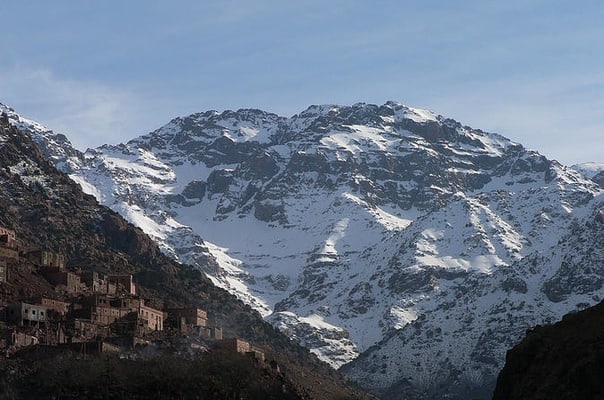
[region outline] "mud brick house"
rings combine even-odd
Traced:
[[[106,279],[109,282],[116,285],[118,293],[124,293],[132,295],[136,295],[136,290],[132,275],[108,275]]]
[[[264,363],[265,359],[265,355],[264,352],[257,348],[252,346],[250,349],[250,351],[245,353],[247,355],[251,357],[255,360],[260,363]]]
[[[218,327],[213,327],[209,328],[205,328],[206,337],[212,339],[218,340],[222,340],[223,339],[223,335],[222,328]]]
[[[69,311],[71,303],[43,296],[38,296],[40,297],[33,298],[32,301],[33,304],[39,305],[47,308],[50,313],[54,312],[57,315],[61,316],[65,316]]]
[[[16,239],[16,233],[13,231],[3,227],[0,227],[0,259],[6,259],[19,260],[19,251]]]
[[[14,331],[8,334],[8,343],[12,346],[17,349],[19,348],[31,346],[39,344],[39,340],[37,337],[21,332]]]
[[[0,258],[14,260],[19,260],[19,253],[18,249],[4,246],[2,245],[4,244],[0,243]]]
[[[17,247],[16,236],[16,232],[12,230],[8,229],[4,227],[0,227],[0,243],[2,243],[6,246],[15,247]]]
[[[222,339],[217,342],[217,346],[222,349],[228,351],[235,352],[249,356],[259,362],[265,362],[265,356],[264,352],[260,349],[253,346],[248,342],[244,340],[237,338],[230,338],[228,339]]]
[[[114,305],[116,300],[110,297],[98,294],[95,294],[81,299],[80,304],[82,305],[82,309],[77,311],[74,315],[90,321],[95,324],[104,325],[109,325],[131,312],[129,308],[122,307]]]
[[[99,273],[95,271],[81,271],[79,274],[81,280],[88,288],[88,289],[94,293],[102,293],[110,295],[115,295],[117,292],[117,286],[114,282],[110,282],[106,279],[102,279]]]
[[[229,339],[224,339],[217,342],[218,347],[225,350],[244,354],[250,351],[251,347],[249,342],[238,338],[227,338]]]
[[[159,331],[163,331],[164,327],[164,312],[148,306],[144,304],[144,302],[141,298],[141,302],[138,310],[138,314],[139,318],[142,322],[144,327],[151,330]]]
[[[80,278],[77,274],[59,267],[53,266],[44,266],[40,268],[40,272],[44,277],[49,282],[54,285],[63,285],[66,291],[73,294],[80,293],[82,287]]]
[[[120,347],[114,344],[113,344],[101,339],[97,338],[95,340],[85,341],[72,343],[67,346],[72,350],[81,354],[89,354],[114,353],[120,353]]]
[[[41,324],[45,325],[48,319],[48,307],[22,302],[16,302],[8,305],[6,309],[6,317],[7,321],[15,324],[18,326],[34,326],[34,325],[38,326]]]
[[[110,337],[111,332],[108,326],[102,326],[85,319],[76,318],[68,322],[67,326],[76,334],[71,339],[72,342],[79,342],[88,340],[93,339],[99,337]]]
[[[26,253],[26,257],[32,262],[37,265],[43,267],[52,267],[61,270],[65,269],[65,258],[63,255],[46,250],[34,250]]]
[[[207,313],[202,309],[195,307],[188,307],[186,308],[175,308],[167,309],[167,323],[171,326],[181,331],[185,331],[189,328],[206,327],[207,323]]]
[[[7,282],[8,278],[8,268],[7,261],[2,259],[0,259],[0,282]]]
[[[144,299],[131,297],[117,298],[99,294],[95,294],[81,299],[82,309],[77,311],[76,316],[90,321],[95,324],[103,325],[107,326],[116,323],[124,325],[120,330],[132,331],[139,327],[149,330],[160,331],[164,330],[164,312],[156,309],[145,304]]]
[[[59,327],[54,327],[50,329],[46,329],[37,336],[42,344],[55,346],[61,344],[67,343],[67,336],[65,330],[63,326],[57,326]]]

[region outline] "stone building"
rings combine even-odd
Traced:
[[[57,268],[62,271],[65,267],[65,258],[63,255],[46,250],[35,250],[27,252],[26,257],[35,264],[42,267],[48,267]]]
[[[59,267],[53,266],[44,266],[39,269],[44,278],[54,285],[63,285],[66,291],[70,293],[80,293],[82,287],[80,278],[77,274]]]
[[[162,331],[164,328],[164,312],[156,309],[145,304],[144,299],[131,297],[115,298],[109,296],[98,294],[93,295],[83,298],[80,303],[81,309],[74,314],[78,317],[86,319],[95,324],[103,325],[120,324],[124,327],[118,329],[123,332],[135,330],[139,326],[144,330]]]
[[[9,334],[8,341],[10,345],[16,349],[24,347],[33,346],[39,344],[39,340],[37,337],[21,332],[14,331]]]
[[[225,350],[244,354],[250,351],[251,347],[249,342],[238,338],[231,338],[227,339],[222,339],[217,342],[218,347]]]
[[[6,259],[19,260],[19,251],[16,239],[16,232],[0,226],[0,259]]]
[[[164,327],[164,312],[148,306],[144,304],[144,302],[141,298],[141,302],[138,310],[138,314],[139,318],[142,322],[144,327],[150,330],[159,331],[163,331]]]
[[[101,325],[94,323],[90,320],[86,319],[75,318],[69,322],[68,326],[72,331],[75,335],[71,338],[72,342],[79,342],[92,339],[99,337],[106,337],[110,336],[111,332],[108,326]]]
[[[264,352],[260,349],[252,345],[248,342],[244,340],[237,338],[231,338],[227,339],[218,340],[217,343],[218,347],[224,350],[228,351],[235,352],[249,356],[258,362],[263,363],[265,360],[265,356]]]
[[[19,326],[29,325],[28,326],[44,324],[45,325],[48,319],[48,308],[44,306],[31,304],[23,302],[16,302],[8,305],[6,309],[6,316],[7,322],[11,322]]]
[[[0,258],[7,259],[15,260],[19,261],[19,252],[17,248],[8,247],[3,245],[3,243],[0,243]]]
[[[222,328],[218,327],[201,327],[200,330],[200,335],[208,339],[218,340],[222,340],[223,338]]]
[[[188,327],[205,327],[207,324],[207,313],[202,309],[195,307],[188,307],[186,308],[172,308],[167,310],[167,322],[173,327],[181,331],[187,330]]]
[[[94,271],[81,271],[79,274],[81,280],[87,287],[92,293],[101,293],[111,295],[115,295],[117,292],[117,286],[115,282],[110,282],[106,279],[103,279],[98,272]]]
[[[82,309],[73,314],[80,318],[86,319],[95,324],[104,325],[109,325],[131,312],[130,308],[122,307],[120,303],[117,307],[115,303],[117,300],[107,296],[98,294],[93,294],[93,295],[83,298],[80,303]]]
[[[7,282],[8,280],[8,268],[7,261],[2,259],[0,259],[0,282]]]
[[[117,292],[122,293],[133,295],[137,294],[136,293],[136,289],[135,284],[133,280],[133,275],[108,275],[106,279],[109,282],[117,285]]]
[[[70,304],[71,303],[43,296],[40,296],[33,299],[32,303],[38,305],[42,306],[47,308],[49,312],[53,312],[60,316],[63,316],[67,314],[70,308]]]
[[[12,230],[8,229],[4,227],[0,227],[0,244],[1,244],[5,247],[17,248],[16,232]]]

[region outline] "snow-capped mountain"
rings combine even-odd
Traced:
[[[558,320],[563,314],[595,303],[604,296],[604,200],[601,187],[581,174],[501,136],[472,129],[431,112],[388,101],[385,105],[313,106],[289,119],[258,110],[212,111],[175,119],[156,131],[116,146],[105,145],[82,154],[69,147],[62,138],[4,108],[13,122],[31,133],[54,161],[87,191],[150,234],[168,255],[203,269],[217,285],[226,288],[261,312],[271,322],[337,368],[345,364],[344,371],[368,388],[382,394],[404,389],[421,392],[462,391],[472,387],[489,387],[504,361],[505,353],[532,325]]]
[[[587,163],[577,164],[572,166],[573,169],[581,173],[581,174],[597,183],[602,187],[604,187],[604,163],[589,162]]]

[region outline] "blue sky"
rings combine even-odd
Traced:
[[[174,117],[211,109],[260,108],[289,117],[313,104],[400,101],[411,106],[428,109],[483,130],[497,132],[566,164],[588,161],[604,162],[604,5],[598,1],[537,0],[509,1],[271,1],[267,0],[177,1],[0,1],[0,100],[24,115],[65,134],[80,148],[124,141],[155,129]]]

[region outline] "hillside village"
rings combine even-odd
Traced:
[[[86,354],[109,353],[119,353],[132,356],[150,346],[156,349],[174,352],[209,351],[216,348],[248,355],[259,364],[265,364],[265,355],[262,350],[239,338],[224,338],[221,327],[209,326],[207,312],[195,306],[176,308],[166,308],[156,300],[145,299],[137,294],[137,288],[132,275],[102,275],[97,272],[80,268],[68,269],[64,255],[43,249],[29,248],[19,242],[15,231],[0,226],[0,322],[0,358],[11,357],[28,350],[57,351],[68,350]],[[35,288],[23,288],[21,276],[25,273],[36,275],[48,284]],[[278,369],[277,363],[272,362],[269,367]],[[175,338],[187,340],[179,340],[179,346],[175,345]]]

